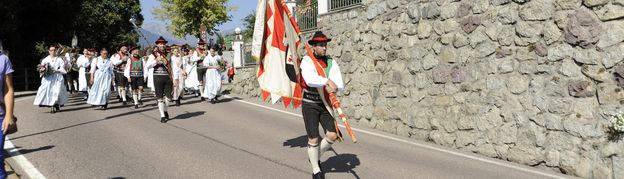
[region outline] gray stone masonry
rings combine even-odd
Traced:
[[[508,161],[584,178],[599,179],[624,179],[624,142],[620,139],[612,139],[608,131],[609,119],[623,108],[624,96],[624,0],[390,0],[363,0],[363,7],[319,16],[319,29],[332,38],[327,52],[340,64],[346,88],[339,96],[343,103],[343,108],[352,123],[412,138]],[[255,68],[237,69],[231,92],[260,98]]]

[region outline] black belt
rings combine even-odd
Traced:
[[[168,71],[163,69],[157,69],[159,70],[154,70],[154,73],[161,73],[168,74]]]
[[[133,77],[142,77],[143,76],[143,72],[130,72],[130,76]]]
[[[313,103],[323,103],[321,96],[317,93],[304,92],[303,97],[303,101]]]

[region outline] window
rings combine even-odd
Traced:
[[[303,12],[296,11],[298,7],[305,7],[305,2],[301,1],[298,1],[296,7],[294,7],[293,11],[296,17],[297,21],[298,24],[301,31],[305,31],[315,29],[317,28],[317,20],[318,10],[317,1],[313,1],[311,5],[311,8],[307,8],[307,11]]]
[[[362,0],[329,0],[329,11],[333,11],[343,9],[349,7],[350,7],[361,4]]]

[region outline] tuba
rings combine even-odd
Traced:
[[[68,46],[60,44],[58,44],[56,52],[56,56],[59,57],[63,56],[65,53],[73,51],[72,50],[72,48]]]

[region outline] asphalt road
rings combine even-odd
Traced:
[[[16,113],[19,118],[19,132],[8,137],[24,157],[46,178],[311,178],[311,168],[307,160],[306,137],[301,117],[261,107],[268,106],[278,109],[284,109],[279,105],[271,105],[256,100],[225,98],[216,104],[200,102],[198,98],[184,99],[182,107],[169,107],[172,120],[165,124],[160,123],[158,111],[154,100],[147,100],[142,108],[136,110],[130,106],[123,107],[116,101],[110,104],[108,110],[103,111],[87,105],[76,96],[72,96],[69,104],[62,108],[60,113],[51,114],[49,108],[40,108],[32,105],[34,96],[19,98],[16,103]],[[565,177],[554,173],[440,147],[360,127],[353,126],[368,132],[356,132],[359,141],[356,145],[349,140],[333,145],[334,150],[322,155],[322,166],[326,171],[326,178],[488,178],[519,179]],[[7,160],[22,177],[29,178],[22,167],[12,157]],[[298,115],[300,110],[286,109]]]

